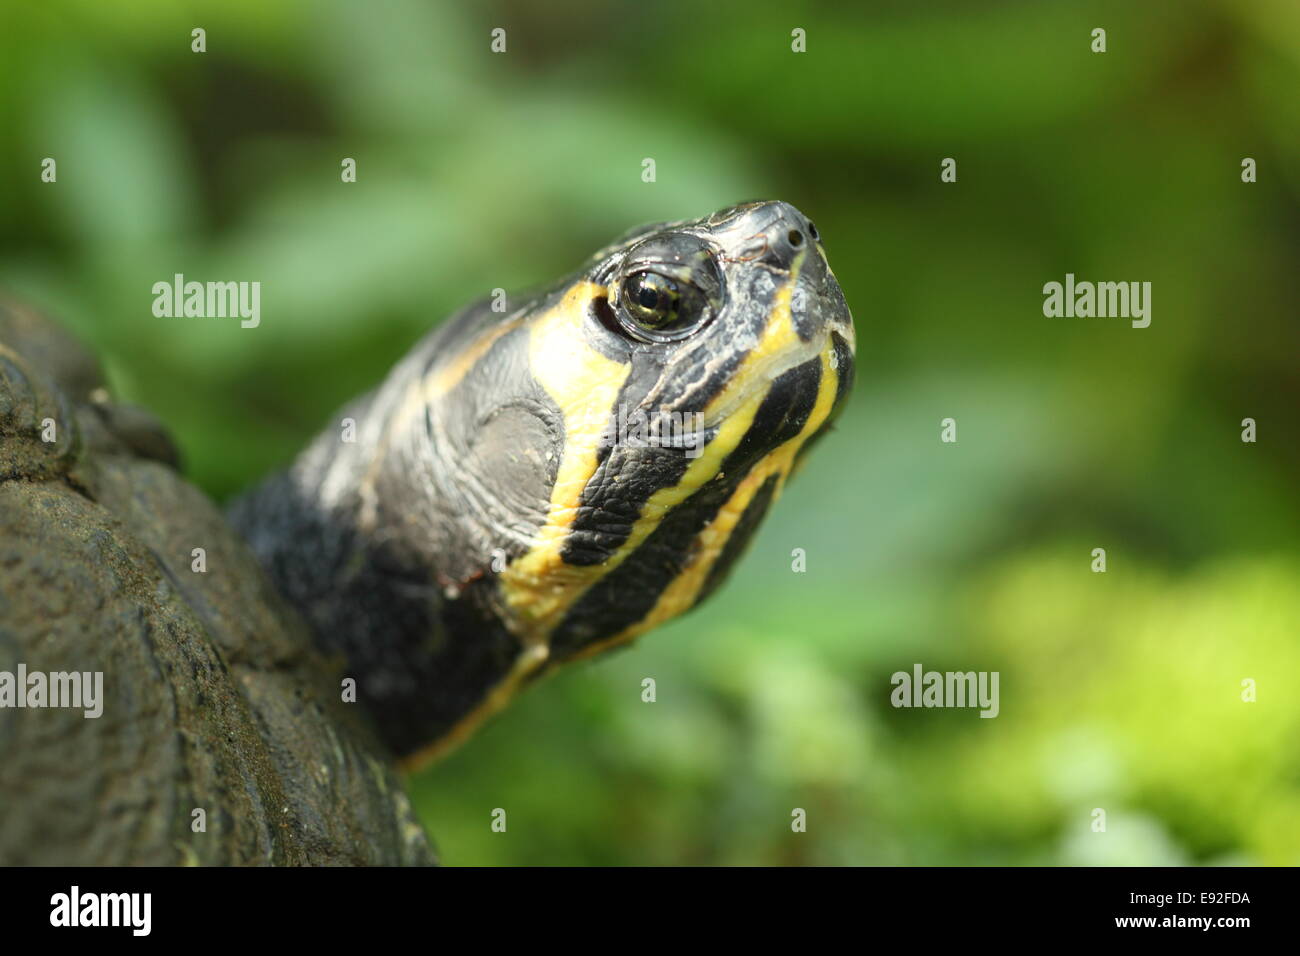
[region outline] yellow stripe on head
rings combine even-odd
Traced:
[[[611,412],[632,367],[602,356],[586,341],[582,324],[594,298],[605,293],[603,286],[583,280],[569,289],[560,302],[531,322],[529,345],[529,364],[535,378],[561,410],[565,432],[563,456],[559,464],[546,519],[529,551],[512,562],[501,575],[503,594],[520,623],[520,637],[526,641],[544,639],[546,631],[538,629],[538,623],[548,621],[570,601],[563,574],[570,570],[561,557],[564,540],[577,515],[582,492],[598,467],[597,450],[609,424]]]
[[[795,328],[791,305],[801,267],[807,255],[805,250],[796,256],[790,270],[789,278],[774,294],[771,308],[757,345],[749,351],[731,379],[708,404],[705,409],[706,421],[712,421],[729,413],[738,396],[752,389],[759,378],[774,379],[783,371],[814,357],[816,346],[802,342]]]
[[[750,503],[769,478],[777,475],[777,484],[772,496],[772,504],[779,498],[800,450],[808,439],[825,423],[831,412],[838,386],[838,373],[832,364],[829,351],[821,354],[822,375],[814,408],[799,434],[770,453],[756,464],[717,514],[696,536],[693,561],[666,588],[653,608],[644,618],[615,635],[588,645],[571,659],[590,657],[627,642],[688,610],[696,604],[703,587]]]

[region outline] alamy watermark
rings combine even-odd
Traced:
[[[950,672],[924,671],[920,663],[914,665],[912,672],[900,671],[892,674],[891,683],[895,689],[891,692],[890,701],[894,708],[926,707],[971,708],[980,707],[980,718],[995,718],[1000,711],[999,694],[1000,672]]]
[[[185,280],[183,274],[175,274],[171,282],[161,281],[154,283],[152,290],[154,296],[153,313],[156,317],[182,317],[215,318],[240,317],[242,328],[256,328],[260,323],[260,281],[197,282]]]
[[[703,412],[677,412],[664,409],[648,413],[640,408],[629,409],[625,404],[620,404],[612,418],[605,437],[611,442],[634,448],[653,447],[682,448],[687,458],[696,458],[701,455],[707,439]]]
[[[1043,315],[1049,317],[1117,317],[1130,319],[1133,328],[1147,328],[1151,321],[1151,281],[1107,282],[1075,281],[1074,273],[1067,273],[1064,283],[1052,281],[1043,285]]]
[[[52,927],[117,927],[130,928],[134,936],[148,936],[151,931],[151,912],[152,894],[148,892],[112,893],[81,892],[79,885],[72,885],[68,893],[57,893],[50,897],[51,911],[49,921]]]
[[[103,672],[57,672],[28,671],[25,663],[18,663],[16,672],[0,671],[0,708],[61,708],[82,709],[86,719],[100,718],[103,707]]]

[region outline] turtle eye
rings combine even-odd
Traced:
[[[637,338],[652,341],[672,341],[689,335],[707,316],[708,310],[704,294],[689,281],[669,277],[657,272],[646,270],[632,273],[623,279],[619,288],[620,317],[625,330]]]
[[[610,329],[635,342],[651,344],[669,344],[688,338],[700,330],[724,309],[726,299],[723,278],[714,247],[703,239],[687,233],[656,232],[608,259],[595,276],[607,289],[607,313],[600,320]]]
[[[681,293],[677,283],[671,279],[653,272],[640,272],[626,278],[623,285],[623,301],[630,315],[637,324],[651,330],[658,330],[673,323],[678,318],[681,299]]]

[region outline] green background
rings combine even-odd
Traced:
[[[1061,863],[1300,863],[1300,542],[1296,275],[1300,251],[1300,6],[1290,0],[1175,2],[700,3],[140,2],[5,3],[0,24],[0,284],[61,317],[103,356],[118,394],[157,410],[178,436],[193,480],[222,501],[290,458],[346,399],[371,386],[431,324],[496,287],[519,291],[551,283],[607,240],[642,221],[695,216],[746,198],[785,198],[815,219],[858,324],[858,386],[837,428],[791,486],[727,588],[707,606],[641,640],[635,649],[573,668],[527,694],[461,751],[411,782],[418,806],[447,863]],[[889,675],[913,667],[1001,672],[1001,715],[889,707]],[[262,327],[243,331],[235,320],[154,318],[150,287],[179,271],[191,279],[261,281]],[[1044,318],[1042,286],[1069,271],[1081,279],[1153,282],[1151,328],[1133,330],[1124,319]],[[508,53],[489,52],[489,30],[506,28]],[[39,182],[43,157],[58,159],[58,183]],[[942,158],[958,160],[958,182],[940,183]],[[341,158],[357,159],[358,182],[340,182]],[[1241,182],[1242,157],[1258,160],[1259,182]],[[944,417],[958,420],[957,444],[939,442]],[[206,28],[208,53],[189,51],[194,26]],[[1107,29],[1108,52],[1090,52],[1092,28]],[[1258,443],[1240,441],[1242,418],[1258,421]],[[807,833],[791,833],[792,808],[807,810]],[[806,549],[807,573],[791,573],[791,549]],[[790,52],[792,28],[807,31],[807,53]],[[657,703],[641,702],[642,678],[657,680]],[[1107,573],[1090,571],[1094,547],[1107,549]],[[508,811],[506,834],[488,828],[496,807]],[[657,182],[641,182],[642,158],[656,159]],[[1258,701],[1241,701],[1242,679],[1257,680]],[[1107,811],[1107,832],[1092,832],[1093,808]]]

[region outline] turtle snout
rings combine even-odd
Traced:
[[[770,201],[755,205],[750,214],[750,220],[754,227],[751,240],[762,240],[763,251],[760,257],[770,264],[785,270],[791,270],[802,257],[805,267],[822,258],[817,253],[818,232],[810,220],[791,204],[780,201]]]
[[[710,218],[715,240],[722,248],[725,261],[746,269],[756,267],[767,274],[754,282],[787,286],[791,320],[800,340],[806,343],[828,341],[832,334],[838,334],[852,352],[856,344],[852,317],[839,284],[830,267],[816,225],[797,208],[785,201],[769,200],[743,204],[721,211]]]
[[[786,260],[786,267],[792,266],[801,253],[805,252],[809,253],[808,258],[820,258],[815,255],[816,245],[819,236],[813,223],[797,209],[788,203],[776,201],[768,204],[774,218],[767,230],[769,243],[778,257]]]

